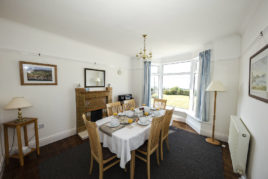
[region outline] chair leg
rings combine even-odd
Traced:
[[[159,147],[157,147],[156,152],[157,165],[159,166],[160,165],[159,158]]]
[[[165,141],[166,141],[166,143],[168,151],[170,151],[169,145],[168,142],[168,136]]]
[[[99,179],[103,179],[103,164],[99,164]]]
[[[93,164],[93,156],[91,154],[90,165],[90,169],[89,174],[91,175],[92,174]]]
[[[160,148],[161,160],[163,160],[163,140],[161,140],[160,143]]]
[[[147,179],[150,179],[150,155],[147,154]]]

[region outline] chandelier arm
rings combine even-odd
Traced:
[[[148,55],[146,52],[147,51],[146,46],[146,40],[147,34],[143,34],[144,42],[144,46],[143,50],[139,51],[141,52],[137,54],[136,57],[140,59],[142,58],[144,60],[151,60],[152,59],[152,55],[151,51]]]

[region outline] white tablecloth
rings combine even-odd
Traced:
[[[151,124],[150,124],[146,126],[141,126],[136,123],[127,126],[112,133],[112,136],[109,136],[99,130],[100,141],[103,143],[103,147],[108,147],[112,153],[115,153],[120,160],[120,166],[121,168],[125,168],[126,163],[131,160],[131,151],[137,149],[148,139],[150,130]],[[107,117],[96,122],[97,126],[100,126],[105,123],[111,120],[112,117]],[[162,115],[166,114],[165,113],[165,110],[161,111]]]

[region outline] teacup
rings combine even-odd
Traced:
[[[126,116],[129,117],[133,117],[134,116],[134,112],[132,111],[126,111]]]
[[[139,119],[140,123],[144,124],[145,123],[146,123],[148,119],[145,117],[140,117]]]
[[[139,108],[137,108],[133,111],[135,111],[135,113],[139,113],[140,112]]]

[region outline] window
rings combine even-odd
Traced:
[[[158,66],[152,66],[151,83],[152,100],[154,98],[158,98],[167,99],[167,106],[174,106],[175,108],[179,108],[194,111],[196,103],[198,75],[198,69],[199,63],[197,58],[191,60],[182,62],[170,63],[166,64],[162,64]]]
[[[160,71],[160,67],[156,65],[152,65],[151,68],[151,104],[153,104],[153,98],[159,98],[160,94],[159,96],[159,83],[160,79],[159,81]]]
[[[195,111],[196,110],[197,96],[198,84],[199,74],[198,76],[199,72],[198,74],[199,70],[199,62],[197,59],[193,64],[193,86],[192,91],[193,95],[191,96],[193,96],[192,105],[192,111]]]

